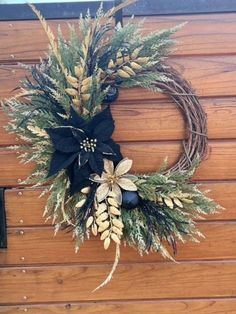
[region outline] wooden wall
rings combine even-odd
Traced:
[[[109,272],[114,254],[114,248],[105,253],[100,242],[96,239],[86,242],[79,254],[75,254],[71,236],[61,231],[55,238],[50,222],[44,223],[42,216],[45,199],[39,199],[40,189],[23,188],[20,183],[29,173],[33,165],[20,165],[16,155],[7,149],[7,145],[20,142],[14,135],[8,135],[4,129],[7,119],[1,111],[0,116],[0,186],[7,187],[5,194],[8,230],[8,249],[0,251],[0,313],[12,314],[26,312],[37,314],[68,313],[94,314],[107,313],[117,314],[144,313],[152,314],[187,313],[207,314],[212,313],[236,313],[236,159],[236,13],[223,14],[195,15],[160,17],[148,17],[145,22],[144,33],[165,27],[173,26],[184,21],[190,22],[175,36],[179,41],[178,50],[174,52],[169,61],[177,69],[190,81],[201,99],[208,116],[209,132],[209,153],[193,179],[203,183],[203,187],[211,190],[210,195],[223,206],[226,210],[200,223],[200,228],[207,237],[199,244],[189,244],[179,246],[178,263],[164,261],[159,255],[150,254],[142,258],[131,248],[122,248],[122,259],[113,280],[109,285],[95,293],[90,293],[105,277]],[[119,100],[112,107],[117,126],[114,138],[121,143],[124,155],[134,159],[134,169],[140,171],[155,170],[168,154],[171,163],[177,159],[181,148],[181,141],[185,136],[183,119],[173,104],[165,97],[142,90],[133,89],[121,92]],[[18,86],[18,81],[24,77],[25,71],[18,67],[17,62],[35,63],[42,57],[47,46],[47,40],[38,21],[0,22],[0,98],[10,97],[14,88]],[[59,22],[65,27],[66,21],[50,21],[54,30]]]

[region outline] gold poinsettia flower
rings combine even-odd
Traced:
[[[100,183],[100,185],[97,190],[96,194],[98,202],[102,202],[108,195],[110,193],[112,193],[116,200],[118,204],[122,204],[122,193],[121,189],[129,191],[136,191],[137,187],[131,179],[136,177],[129,174],[128,173],[132,166],[133,161],[127,158],[125,158],[119,162],[115,168],[112,161],[104,159],[104,170],[101,176],[99,176],[96,174],[91,176],[91,180],[95,182]]]

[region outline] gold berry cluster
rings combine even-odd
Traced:
[[[91,216],[87,219],[86,226],[87,228],[91,228],[92,233],[95,235],[100,232],[100,238],[104,243],[104,247],[105,251],[110,245],[112,239],[116,244],[120,244],[120,239],[123,234],[123,228],[124,226],[121,219],[121,212],[113,194],[112,195],[112,191],[107,198],[103,201],[95,205],[95,217]]]
[[[148,57],[140,57],[139,55],[142,48],[143,47],[141,47],[134,49],[134,50],[130,55],[128,52],[120,50],[117,52],[115,60],[111,59],[110,60],[108,64],[107,74],[108,74],[110,78],[118,76],[118,77],[123,78],[129,78],[136,75],[136,73],[143,69],[143,65],[144,66],[149,62],[150,58]]]

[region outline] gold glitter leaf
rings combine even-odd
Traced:
[[[133,162],[131,159],[125,158],[121,161],[120,161],[116,167],[115,172],[116,176],[121,176],[128,172],[131,169]]]
[[[72,88],[66,88],[65,90],[68,95],[69,93],[69,95],[74,97],[78,95],[78,94],[77,90],[76,90]]]
[[[105,203],[101,203],[98,207],[96,212],[96,216],[98,216],[102,213],[107,210],[107,207]]]
[[[91,188],[88,186],[89,187],[85,187],[81,189],[81,193],[86,194],[88,194],[89,193]]]
[[[103,240],[109,236],[110,231],[109,230],[105,230],[101,235],[100,239]]]
[[[109,209],[110,213],[114,215],[120,216],[121,214],[120,210],[113,206],[110,206]]]
[[[77,77],[77,78],[81,78],[82,74],[83,76],[83,71],[84,71],[83,67],[81,67],[75,66],[74,69],[75,73]]]
[[[94,220],[93,216],[90,216],[87,220],[86,224],[86,228],[89,228],[92,224]]]
[[[131,75],[131,76],[136,74],[133,70],[132,68],[131,70],[131,68],[127,66],[123,66],[123,68],[127,73]]]
[[[106,221],[101,224],[99,226],[98,232],[102,232],[108,228],[109,227],[109,223],[110,222]]]
[[[181,202],[178,198],[174,198],[173,200],[176,205],[180,208],[183,208],[183,204]]]
[[[113,174],[114,170],[114,166],[113,162],[107,159],[104,159],[104,171],[105,169],[106,173],[111,174]]]
[[[120,236],[124,235],[123,234],[122,230],[121,229],[116,227],[117,226],[113,226],[112,229],[113,232]]]
[[[104,249],[107,250],[109,248],[110,244],[111,241],[109,237],[107,237],[104,241]]]
[[[118,207],[118,204],[113,198],[109,197],[108,199],[108,203],[113,206],[116,207]]]
[[[172,200],[170,198],[166,198],[165,196],[164,201],[164,202],[169,208],[173,209],[174,205]]]
[[[107,196],[109,192],[109,187],[108,183],[102,183],[98,188],[96,192],[96,195],[98,202],[102,202]]]
[[[102,222],[108,219],[108,213],[106,212],[102,212],[104,213],[100,214],[96,220],[97,224],[98,223]]]
[[[83,199],[79,201],[75,206],[76,208],[80,208],[85,204],[86,200],[87,199]]]
[[[120,244],[120,240],[118,236],[116,235],[118,234],[112,233],[111,236],[112,239],[115,243]]]
[[[115,218],[113,219],[112,220],[113,225],[120,229],[122,229],[124,226],[122,222],[118,219]]]
[[[132,62],[130,63],[132,68],[136,70],[138,70],[142,69],[142,66],[135,62]]]
[[[125,178],[120,178],[118,181],[119,186],[123,189],[129,191],[135,191],[137,190],[137,186],[129,179]]]
[[[120,77],[125,78],[130,78],[130,75],[128,73],[121,69],[120,69],[116,71],[118,72],[117,73]]]
[[[92,232],[94,236],[97,236],[98,231],[97,227],[98,226],[94,223],[91,228]]]

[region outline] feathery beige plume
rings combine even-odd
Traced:
[[[67,77],[68,73],[67,69],[64,66],[61,56],[59,52],[58,47],[56,43],[55,37],[51,29],[42,15],[36,8],[33,4],[29,4],[29,5],[40,21],[43,28],[48,37],[50,44],[51,47],[54,54],[57,59],[60,66],[65,76]]]

